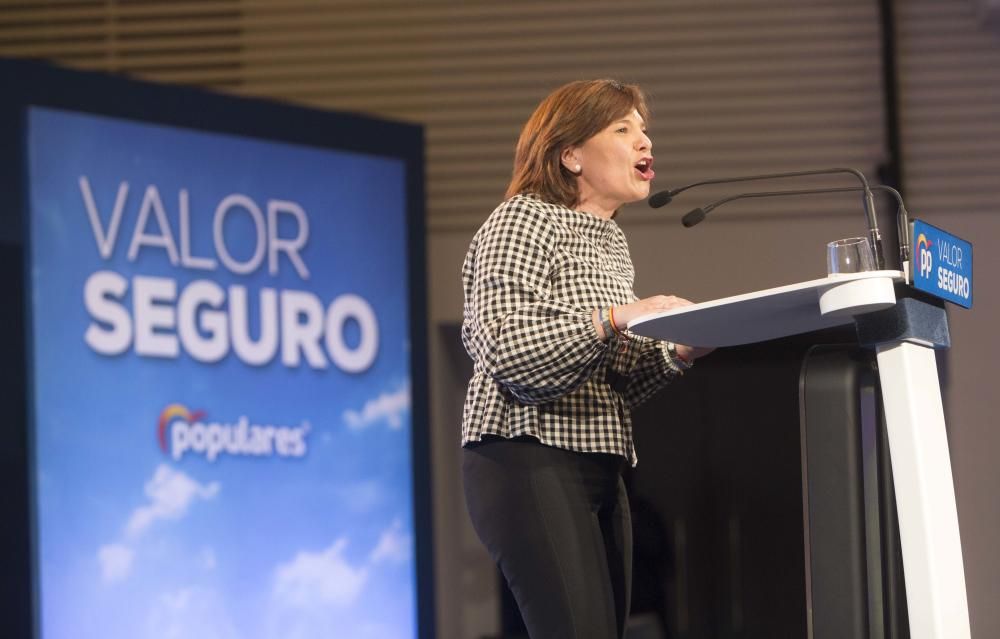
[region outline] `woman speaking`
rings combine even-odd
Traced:
[[[506,578],[532,639],[608,639],[623,636],[629,608],[631,577],[631,530],[629,506],[621,474],[624,463],[635,464],[630,409],[690,367],[697,357],[710,351],[630,335],[625,328],[634,317],[691,304],[682,298],[661,295],[638,300],[632,291],[634,272],[625,237],[613,218],[622,205],[646,198],[654,175],[652,144],[646,132],[648,109],[640,89],[608,79],[567,83],[544,99],[524,126],[517,145],[512,179],[506,197],[474,236],[462,270],[465,298],[462,340],[475,365],[463,412],[463,477],[467,507],[478,535]]]

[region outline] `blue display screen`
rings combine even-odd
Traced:
[[[405,166],[401,159],[283,143],[32,106],[27,117],[31,374],[39,637],[47,638],[404,638],[417,636],[408,298]]]

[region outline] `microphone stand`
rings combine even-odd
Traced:
[[[773,191],[744,193],[725,197],[704,206],[695,209],[684,215],[681,221],[684,226],[688,228],[703,221],[706,215],[716,208],[731,201],[742,199],[844,192],[861,191],[863,187],[844,187],[834,188]],[[897,200],[897,221],[900,265],[902,270],[907,271],[906,266],[910,257],[909,227],[908,214],[901,195],[896,189],[883,185],[872,185],[869,190],[876,190],[890,193]],[[881,264],[877,262],[878,269],[884,268],[884,259]]]
[[[857,169],[839,167],[833,168],[735,177],[731,178],[720,178],[700,181],[670,190],[658,192],[649,198],[650,207],[657,208],[670,202],[674,196],[684,191],[698,186],[749,181],[838,173],[849,173],[853,175],[860,181],[863,192],[863,200],[876,267],[880,269],[884,268],[885,262],[880,232],[878,228],[872,191],[865,176]]]

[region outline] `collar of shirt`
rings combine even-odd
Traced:
[[[546,206],[551,207],[553,211],[560,221],[568,227],[579,233],[586,239],[603,245],[608,239],[619,228],[614,220],[601,218],[594,214],[584,211],[577,210],[561,205],[544,202],[533,194],[527,196]]]

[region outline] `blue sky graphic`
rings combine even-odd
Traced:
[[[29,156],[35,460],[42,631],[44,639],[101,637],[302,638],[311,637],[402,638],[415,636],[415,578],[410,447],[410,413],[404,167],[398,160],[36,108],[29,113]],[[84,285],[93,272],[111,270],[131,280],[134,275],[171,278],[179,291],[197,279],[247,287],[253,336],[259,330],[257,293],[262,289],[310,291],[326,305],[347,292],[365,298],[377,317],[379,347],[372,367],[356,375],[337,368],[285,367],[279,355],[262,367],[245,364],[232,352],[216,363],[201,363],[183,352],[175,359],[98,354],[83,341],[92,320],[84,304]],[[127,257],[144,193],[152,184],[159,193],[175,240],[179,242],[179,193],[183,188],[190,196],[191,254],[216,258],[212,237],[214,209],[228,194],[243,193],[265,211],[268,200],[294,201],[306,211],[310,237],[301,254],[311,274],[306,281],[283,255],[276,275],[264,266],[246,275],[173,266],[162,247],[142,246],[134,262]],[[156,437],[157,419],[171,403],[206,412],[203,422],[234,423],[243,415],[252,423],[307,428],[307,453],[302,458],[221,456],[212,462],[190,452],[177,461],[160,449]],[[79,184],[82,175],[88,180],[105,229],[122,182],[129,183],[121,226],[109,260],[100,256]],[[241,262],[253,255],[256,235],[249,216],[232,213],[223,227],[227,248]],[[297,229],[283,216],[278,233],[291,238]],[[345,343],[357,345],[358,327],[347,324]],[[155,221],[147,222],[146,233],[162,233]]]

